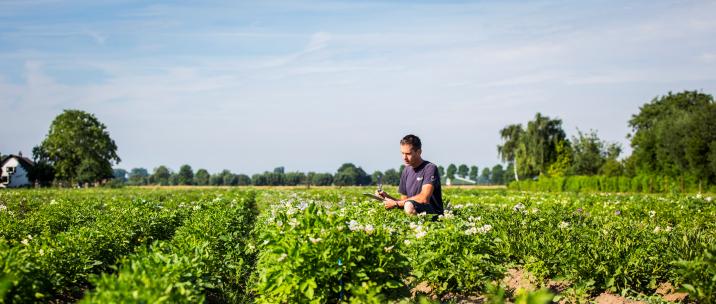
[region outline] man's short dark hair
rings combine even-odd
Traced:
[[[410,145],[412,150],[415,151],[419,150],[422,146],[420,138],[412,134],[410,134],[403,137],[403,138],[400,142],[401,145]]]

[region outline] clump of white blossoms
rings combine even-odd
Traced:
[[[27,246],[28,244],[29,246],[29,241],[33,239],[32,235],[30,235],[28,234],[27,238],[23,239],[21,242],[22,244]]]
[[[705,199],[707,202],[711,202],[712,201],[712,197],[708,196],[710,197],[706,197]]]
[[[653,232],[653,233],[657,234],[661,232],[671,232],[673,228],[670,226],[665,226],[667,227],[662,229],[660,226],[656,226]]]
[[[524,204],[520,203],[516,204],[513,208],[513,211],[519,212],[523,211],[526,207]]]
[[[492,230],[492,226],[488,224],[486,224],[480,227],[473,227],[466,230],[465,233],[467,235],[480,234],[484,234]]]
[[[3,212],[7,210],[7,208],[4,204],[0,204],[0,212]]]
[[[384,247],[384,251],[387,252],[391,252],[394,247],[395,246],[387,246],[389,247]]]
[[[282,260],[286,259],[287,255],[288,254],[284,253],[276,260],[279,262],[284,261]]]
[[[416,238],[419,239],[427,235],[427,231],[421,230],[416,232]]]
[[[290,218],[288,224],[293,228],[295,228],[299,224],[296,218]]]
[[[444,214],[438,216],[439,219],[453,219],[454,217],[454,215],[451,210],[446,210],[444,213]]]
[[[323,240],[321,238],[317,238],[309,237],[310,240],[312,244],[316,244],[321,241]]]
[[[559,228],[562,229],[568,228],[570,225],[570,223],[565,221],[563,221],[559,224]]]
[[[421,225],[417,225],[417,224],[411,222],[410,224],[410,228],[414,230],[416,234],[416,238],[419,239],[427,235],[427,229]]]
[[[649,217],[652,218],[656,215],[656,212],[654,210],[650,210],[652,211],[649,211]]]
[[[353,220],[352,220],[346,224],[348,224],[349,231],[350,230],[352,231],[363,230],[363,226],[358,223],[357,221]]]
[[[363,230],[368,234],[371,234],[375,230],[373,226],[373,225],[372,225],[369,224],[365,225]]]

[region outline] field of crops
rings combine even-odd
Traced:
[[[134,189],[102,190],[0,190],[0,302],[13,303],[48,302],[118,303],[129,302],[152,303],[247,303],[425,302],[564,303],[641,301],[646,303],[683,302],[713,303],[716,299],[716,204],[709,195],[660,195],[537,193],[491,190],[444,189],[447,213],[435,219],[428,215],[409,217],[396,210],[385,211],[381,205],[360,195],[369,188],[282,189]]]

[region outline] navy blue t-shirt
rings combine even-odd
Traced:
[[[428,161],[424,160],[422,164],[415,168],[409,166],[405,167],[401,175],[399,187],[399,192],[408,197],[414,196],[420,193],[423,185],[432,184],[434,188],[432,195],[430,198],[429,202],[439,214],[443,214],[443,207],[440,177],[438,169],[436,165]]]

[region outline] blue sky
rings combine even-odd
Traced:
[[[399,139],[411,132],[423,138],[425,158],[442,165],[465,163],[482,167],[498,163],[499,129],[511,123],[525,123],[538,112],[562,119],[568,136],[594,128],[602,139],[621,142],[628,154],[627,121],[643,104],[670,91],[695,90],[716,94],[716,2],[712,1],[426,1],[198,1],[194,2],[2,0],[0,4],[0,110],[4,127],[0,129],[0,151],[6,154],[21,150],[27,155],[44,137],[54,116],[69,108],[92,112],[103,122],[118,145],[122,168],[168,166],[176,170],[182,163],[214,172],[224,169],[251,174],[285,165],[286,170],[333,172],[344,162],[352,162],[371,172],[400,166]]]

